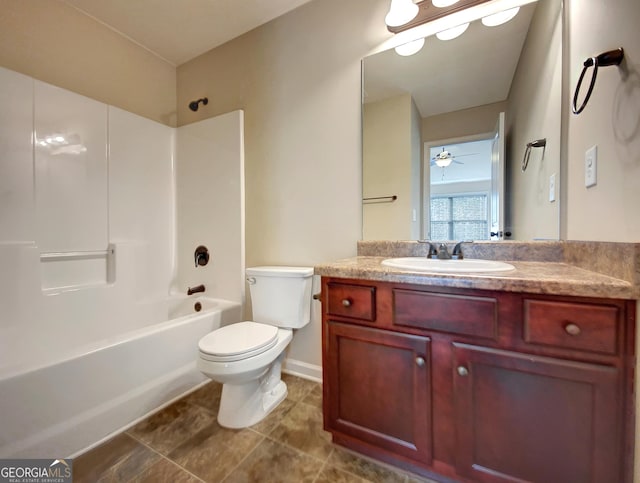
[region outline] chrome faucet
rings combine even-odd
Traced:
[[[422,239],[418,239],[420,240],[416,240],[420,243],[424,243],[429,245],[428,250],[428,252],[426,256],[427,258],[431,258],[433,259],[438,258],[438,252],[435,246],[428,240]]]
[[[191,288],[190,286],[187,291],[187,295],[189,296],[193,294],[198,293],[205,292],[205,286],[202,284]]]
[[[437,258],[445,260],[453,258],[452,257],[452,256],[449,252],[447,247],[445,243],[441,243],[438,250],[437,254]]]
[[[463,259],[462,244],[465,243],[473,243],[473,240],[464,240],[466,241],[461,241],[456,244],[451,255],[452,260],[453,259]]]

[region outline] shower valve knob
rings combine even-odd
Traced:
[[[196,248],[194,253],[195,267],[207,265],[210,257],[208,249],[205,246],[201,245]]]

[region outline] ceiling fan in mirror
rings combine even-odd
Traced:
[[[455,159],[458,157],[469,156],[478,154],[480,153],[471,153],[459,155],[456,156],[449,151],[442,147],[442,151],[434,156],[431,160],[430,166],[437,166],[443,168],[450,166],[452,163],[461,164],[465,164],[461,161]]]

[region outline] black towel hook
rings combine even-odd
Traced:
[[[597,76],[598,68],[613,65],[620,65],[624,57],[624,51],[622,47],[617,49],[605,52],[595,57],[588,58],[583,65],[583,69],[579,78],[574,95],[572,109],[574,114],[580,114],[586,106],[590,98],[594,88]],[[593,71],[588,90],[586,95],[580,107],[577,107],[578,97],[586,71],[593,66]]]

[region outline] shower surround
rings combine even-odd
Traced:
[[[71,457],[205,381],[195,367],[196,341],[218,324],[240,319],[244,293],[243,194],[243,113],[238,111],[175,129],[6,69],[0,68],[0,245],[0,393],[7,395],[0,404],[4,430],[0,433],[0,457]],[[216,307],[199,314],[178,314],[171,308],[186,295],[187,285],[205,284],[207,306]],[[207,267],[193,268],[193,250],[200,244],[208,246],[213,256]]]

